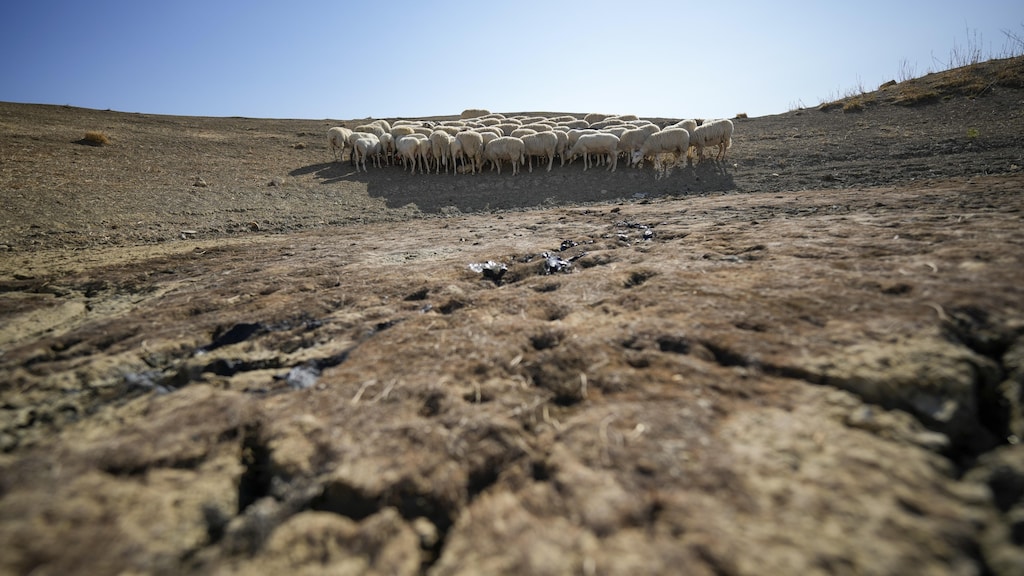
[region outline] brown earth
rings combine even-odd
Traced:
[[[0,573],[593,574],[1016,574],[1024,561],[1024,289],[1024,61],[1013,58],[909,81],[817,109],[737,120],[728,159],[659,173],[651,169],[582,170],[581,163],[533,174],[411,175],[391,166],[360,173],[332,160],[323,134],[341,121],[174,117],[0,103]],[[508,267],[498,279],[469,267],[489,261]],[[88,131],[102,131],[110,142],[94,147],[80,141]]]

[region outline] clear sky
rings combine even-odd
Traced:
[[[707,1],[581,0],[452,1],[232,0],[6,0],[0,8],[0,101],[55,104],[157,114],[272,118],[339,119],[449,115],[474,107],[500,112],[536,111],[630,113],[651,117],[731,117],[740,112],[759,117],[822,103],[859,87],[871,91],[886,80],[948,68],[952,55],[977,50],[986,58],[1024,52],[1005,32],[1024,37],[1024,0]]]

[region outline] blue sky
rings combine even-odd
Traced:
[[[343,119],[448,115],[473,107],[505,112],[534,111],[632,113],[642,116],[701,117],[761,116],[819,104],[860,87],[870,91],[887,80],[947,68],[953,53],[979,49],[986,58],[1024,51],[1007,38],[1007,31],[1024,38],[1024,3],[1019,0],[760,1],[520,0],[514,2],[392,1],[109,1],[8,0],[0,9],[0,101],[55,104],[158,114],[276,118]]]

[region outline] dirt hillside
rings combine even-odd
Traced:
[[[582,162],[519,174],[411,174],[393,165],[361,172],[333,159],[324,134],[331,125],[359,125],[364,119],[291,120],[175,117],[0,102],[0,543],[1,574],[861,574],[1018,574],[1024,559],[1024,262],[1024,58],[985,63],[888,86],[815,109],[733,120],[736,132],[726,159],[674,167],[583,171]],[[86,132],[101,132],[107,143],[91,146]]]

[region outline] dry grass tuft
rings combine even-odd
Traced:
[[[894,103],[904,105],[911,105],[924,104],[936,101],[940,99],[940,93],[925,86],[920,84],[914,84],[903,87],[899,90],[893,100]]]
[[[999,86],[1009,88],[1024,88],[1024,58],[1013,58],[997,70],[994,75],[996,84]]]
[[[862,112],[864,109],[864,100],[861,98],[854,98],[844,103],[842,109],[844,113],[858,112]]]
[[[80,141],[81,143],[94,146],[103,146],[109,144],[110,142],[109,138],[102,132],[98,131],[87,131],[84,136]]]
[[[859,112],[864,111],[867,106],[876,103],[877,97],[877,93],[874,92],[870,93],[865,93],[852,97],[846,99],[843,106],[844,113]]]

